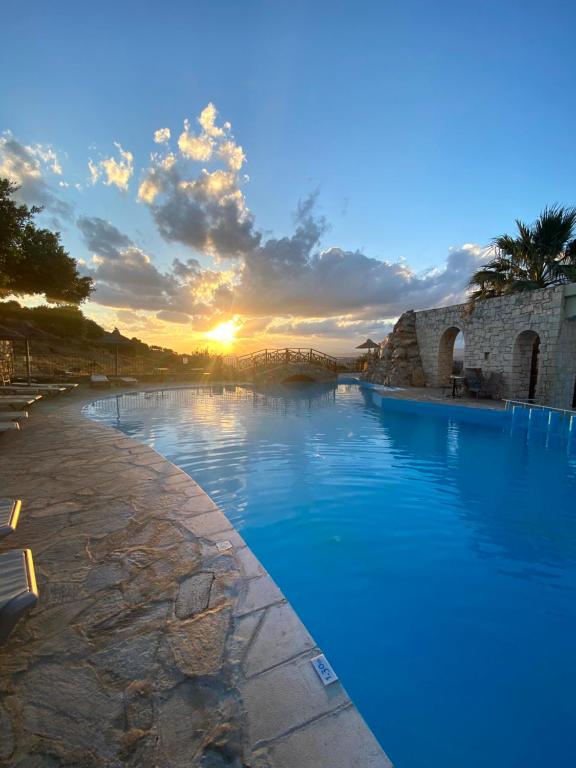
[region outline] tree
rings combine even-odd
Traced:
[[[32,218],[43,209],[34,206],[30,208],[16,203],[12,198],[18,188],[8,180],[0,178],[0,296],[34,294],[43,294],[50,303],[80,303],[88,297],[93,289],[92,278],[80,276],[76,262],[61,245],[59,234],[36,226]]]
[[[472,300],[488,298],[500,295],[558,285],[576,281],[576,209],[554,205],[544,209],[535,223],[530,226],[516,219],[518,233],[515,237],[505,234],[494,239],[495,257],[472,276],[468,287],[473,289],[471,296]]]

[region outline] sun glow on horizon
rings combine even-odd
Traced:
[[[228,320],[230,321],[222,322],[210,331],[206,333],[206,338],[223,346],[230,346],[234,341],[237,333],[240,327],[235,320]]]

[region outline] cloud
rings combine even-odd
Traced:
[[[110,223],[98,217],[80,217],[77,223],[88,249],[94,254],[110,259],[117,259],[121,258],[121,253],[123,249],[129,248],[132,244],[131,239],[120,231]]]
[[[197,120],[200,130],[193,131],[189,120],[185,120],[183,132],[178,137],[178,153],[154,154],[139,186],[138,200],[148,205],[161,235],[168,241],[182,243],[202,253],[219,258],[238,258],[259,244],[260,234],[254,231],[253,217],[247,208],[241,187],[244,180],[239,173],[245,161],[244,151],[234,140],[230,123],[217,124],[218,112],[211,102],[201,113]],[[221,167],[206,167],[210,164],[216,164]],[[204,167],[193,167],[200,162]]]
[[[58,177],[62,176],[62,168],[56,153],[52,147],[40,144],[32,145],[25,145],[12,136],[11,132],[6,132],[0,136],[0,177],[5,177],[17,184],[19,188],[15,196],[20,201],[28,205],[42,206],[55,217],[54,224],[60,226],[59,218],[70,219],[72,215],[73,207],[68,203],[60,198],[47,179],[52,175]],[[58,183],[62,185],[67,184],[60,179]]]
[[[94,279],[96,288],[93,298],[98,304],[130,310],[146,310],[158,313],[158,318],[175,322],[196,322],[204,325],[206,318],[221,316],[221,309],[210,305],[209,300],[218,285],[230,278],[227,273],[202,268],[196,259],[183,260],[175,259],[170,270],[162,272],[155,266],[151,257],[111,223],[96,217],[80,217],[77,223],[85,243],[92,254],[92,261],[83,267],[83,272]]]
[[[168,142],[170,138],[171,133],[169,128],[160,128],[154,132],[154,142],[160,144]]]
[[[269,239],[245,254],[240,280],[234,291],[234,307],[236,312],[264,315],[329,316],[354,312],[371,313],[373,317],[394,318],[407,308],[424,308],[463,300],[470,275],[489,255],[490,249],[468,244],[450,251],[444,267],[418,274],[402,261],[391,262],[369,257],[359,251],[349,251],[334,247],[322,250],[319,243],[326,231],[326,221],[314,215],[315,195],[298,208],[294,234],[289,237]]]
[[[134,171],[134,158],[132,153],[123,149],[119,142],[114,142],[115,146],[118,150],[119,158],[109,157],[103,159],[96,163],[89,158],[88,164],[90,176],[90,180],[93,185],[97,183],[100,178],[103,177],[103,183],[108,186],[114,186],[123,191],[128,191],[129,181]]]

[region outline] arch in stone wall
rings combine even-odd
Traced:
[[[526,400],[535,399],[538,385],[538,365],[541,348],[541,340],[539,334],[532,330],[523,330],[515,339],[513,352],[512,369],[510,380],[510,393],[512,398]]]
[[[442,386],[449,384],[453,368],[454,356],[454,347],[456,339],[460,332],[465,340],[463,329],[455,325],[446,329],[442,334],[440,338],[438,350],[437,385]]]

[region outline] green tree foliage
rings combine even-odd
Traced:
[[[472,276],[469,286],[473,290],[471,296],[472,300],[488,298],[500,295],[552,286],[576,281],[576,209],[559,206],[552,206],[544,209],[535,223],[530,226],[516,219],[518,232],[517,236],[503,235],[494,239],[495,257]]]
[[[93,289],[92,278],[79,276],[76,262],[61,245],[59,234],[36,226],[33,221],[34,216],[42,210],[37,207],[29,207],[17,204],[12,198],[17,189],[9,180],[0,178],[0,296],[33,294],[44,295],[49,302],[78,304],[87,298]]]
[[[95,322],[85,317],[79,308],[73,305],[55,306],[42,305],[30,308],[21,306],[17,301],[10,301],[0,302],[0,325],[4,323],[16,329],[23,324],[33,326],[49,333],[61,339],[95,341],[101,338],[105,330]]]

